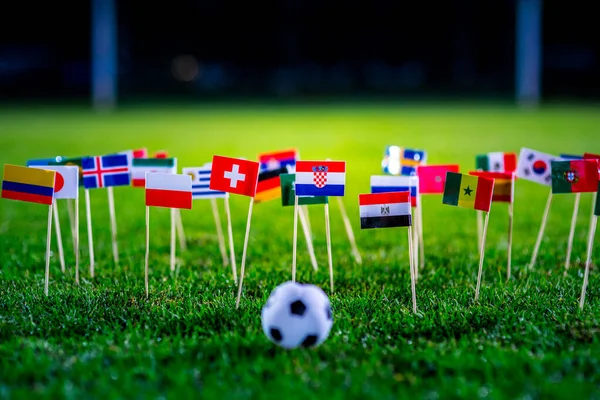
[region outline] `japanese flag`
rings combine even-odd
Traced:
[[[79,166],[47,166],[31,166],[32,168],[36,168],[55,171],[56,172],[55,185],[54,190],[55,188],[54,199],[74,199],[78,197],[79,173]]]

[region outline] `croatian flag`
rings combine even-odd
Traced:
[[[93,189],[117,186],[129,186],[131,181],[128,157],[126,154],[111,155],[91,157],[84,157],[82,160],[82,166],[83,182],[85,189]]]
[[[297,196],[344,196],[345,190],[345,186],[346,168],[345,161],[297,161],[296,168],[296,179],[295,188]]]
[[[419,184],[419,179],[415,176],[392,176],[386,175],[384,176],[371,176],[370,182],[371,188],[371,193],[403,192],[410,192],[412,208],[417,206],[417,199]]]
[[[228,193],[223,191],[213,190],[209,188],[212,169],[212,163],[208,162],[201,167],[197,167],[183,168],[183,174],[191,175],[192,181],[192,199],[201,199],[224,198],[228,197]]]

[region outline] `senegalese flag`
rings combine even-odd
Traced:
[[[282,204],[282,206],[294,206],[295,202],[295,174],[291,173],[286,173],[280,175]],[[298,204],[301,205],[326,204],[328,201],[328,197],[324,196],[302,196],[298,198]]]
[[[443,204],[451,205],[488,212],[490,211],[493,194],[494,180],[488,178],[451,172],[447,172],[446,181],[443,197]]]
[[[512,203],[514,200],[514,182],[516,178],[513,172],[499,172],[477,171],[471,171],[470,175],[494,179],[494,187],[493,191],[492,202],[503,202]]]
[[[83,158],[86,158],[90,156],[85,156],[83,157],[74,157],[66,158],[68,157],[63,157],[59,160],[54,161],[49,163],[49,165],[70,166],[75,166],[79,167],[79,186],[82,187],[84,186],[83,181],[83,174],[82,163]]]
[[[280,188],[280,181],[279,176],[283,173],[287,172],[287,167],[281,167],[277,169],[263,171],[259,173],[257,187],[256,186],[255,202],[263,202],[275,199],[281,195]]]
[[[579,159],[581,160],[551,161],[552,185],[552,193],[571,193],[596,192],[598,184],[598,164],[596,160],[586,159]]]

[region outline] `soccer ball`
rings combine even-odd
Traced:
[[[321,344],[328,336],[333,323],[332,313],[329,298],[318,286],[288,282],[280,285],[273,290],[261,313],[263,331],[271,341],[287,349],[291,349],[299,347],[315,347]]]

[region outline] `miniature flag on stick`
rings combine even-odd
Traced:
[[[239,307],[243,285],[247,249],[250,231],[252,212],[256,190],[260,165],[260,163],[241,159],[220,156],[214,155],[212,162],[212,167],[209,188],[216,191],[238,194],[251,197],[248,212],[247,222],[242,257],[240,277],[238,289],[238,294],[236,302],[236,308]]]
[[[427,160],[427,154],[424,150],[410,149],[404,148],[397,146],[387,146],[385,150],[384,157],[382,164],[382,168],[384,173],[392,175],[397,175],[412,176],[416,175],[416,170],[418,166],[425,165]]]
[[[45,264],[45,280],[44,293],[48,297],[50,253],[50,249],[52,226],[52,207],[54,199],[55,171],[5,164],[4,168],[2,186],[1,197],[6,199],[36,203],[49,206],[46,247]]]
[[[296,164],[298,157],[298,153],[296,149],[291,149],[287,150],[265,153],[259,154],[260,170],[263,171],[269,171],[276,170],[281,168],[285,168],[287,172],[294,172]]]
[[[118,264],[118,251],[116,235],[117,233],[116,218],[114,206],[114,200],[113,187],[118,186],[129,186],[131,181],[128,157],[126,154],[115,154],[113,155],[91,157],[83,157],[81,161],[84,189],[85,187],[86,213],[88,229],[88,237],[90,256],[90,272],[92,279],[94,276],[94,256],[91,213],[89,190],[92,189],[107,188],[109,207],[109,212],[111,224],[113,255],[115,264]]]
[[[219,246],[224,266],[228,266],[229,264],[220,217],[218,210],[217,199],[222,198],[224,199],[227,221],[227,225],[229,240],[229,246],[234,283],[237,284],[237,276],[235,256],[232,232],[231,216],[229,202],[229,196],[227,192],[221,191],[217,191],[209,189],[212,167],[211,163],[209,162],[200,167],[195,167],[183,168],[183,173],[192,176],[192,196],[194,200],[210,200],[212,210],[215,222]]]
[[[281,192],[280,187],[280,181],[279,176],[282,174],[287,173],[287,167],[279,167],[281,168],[270,170],[265,170],[259,173],[257,186],[255,200],[258,203],[273,200],[279,197]]]
[[[174,250],[175,236],[175,219],[173,214],[173,210],[178,209],[192,209],[192,192],[191,177],[186,174],[158,173],[149,172],[145,176],[146,214],[146,244],[145,267],[145,286],[147,298],[149,293],[148,274],[149,252],[150,227],[149,223],[150,207],[162,207],[171,209],[171,270],[174,270],[175,258]]]
[[[478,171],[495,172],[512,172],[516,171],[517,165],[516,153],[492,152],[485,154],[476,156],[476,168]]]
[[[485,244],[494,187],[494,180],[488,178],[462,174],[458,173],[448,172],[446,179],[446,184],[442,202],[444,204],[478,210],[486,212],[486,214],[480,248],[480,256],[475,298],[476,302],[479,297],[485,248]]]
[[[594,218],[595,204],[597,200],[597,193],[593,193],[592,196],[592,204],[590,220],[590,229],[588,233],[588,240],[591,233],[592,221]],[[599,180],[600,178],[600,154],[586,153],[584,153],[583,156],[584,159],[592,159],[597,161],[598,163],[598,168]]]
[[[368,194],[359,194],[359,202],[361,229],[387,228],[400,227],[408,227],[409,260],[410,268],[413,313],[417,313],[416,294],[416,266],[414,264],[413,249],[411,209],[411,196],[409,191],[403,192],[396,192]]]
[[[296,179],[295,188],[296,196],[295,201],[294,224],[294,242],[292,270],[292,276],[295,282],[296,264],[297,230],[299,196],[344,196],[345,191],[346,165],[345,161],[297,161],[296,168]],[[330,226],[329,206],[328,202],[324,204],[325,216],[330,284],[331,293],[334,291],[333,269]]]
[[[520,179],[528,180],[542,185],[551,186],[552,180],[550,161],[559,160],[558,157],[527,148],[521,148],[517,166],[516,177]],[[539,230],[529,266],[530,268],[534,267],[544,233],[553,197],[552,190],[550,190]]]
[[[169,173],[173,174],[177,172],[177,158],[133,158],[131,169],[132,183],[133,187],[138,187],[145,188],[145,178],[146,172],[154,172]]]

